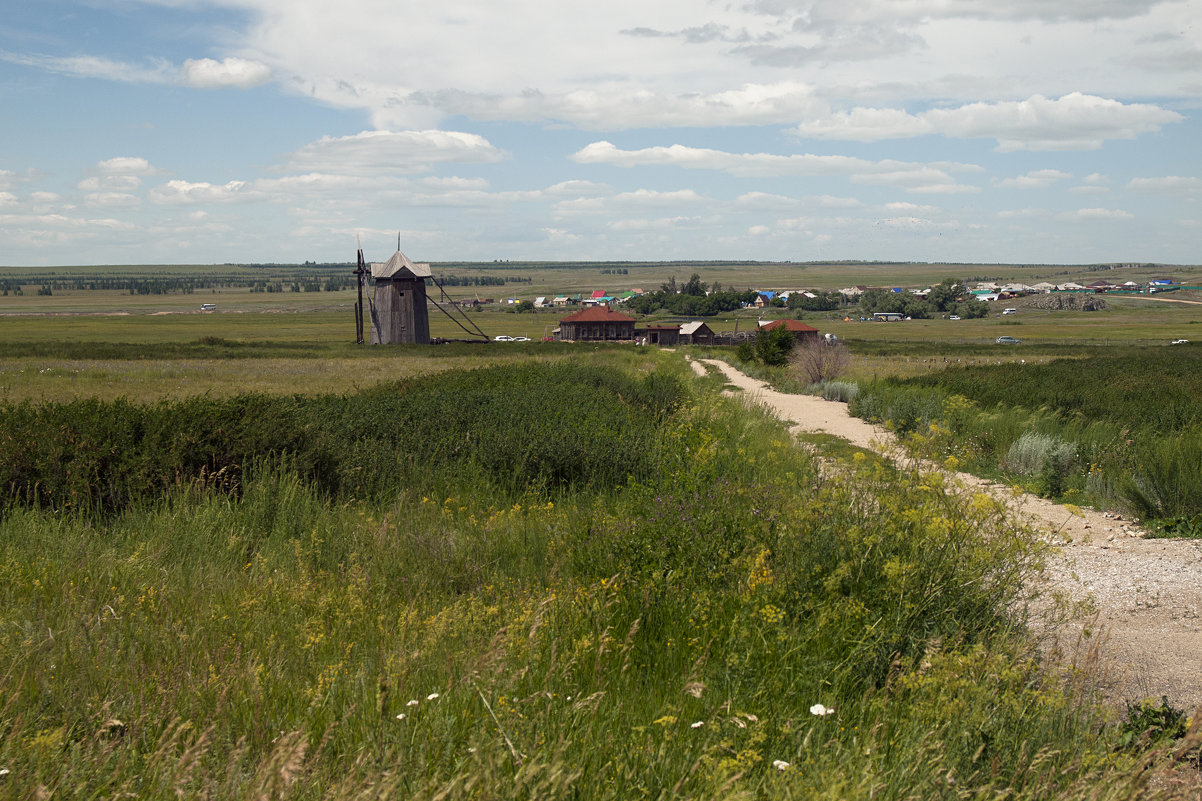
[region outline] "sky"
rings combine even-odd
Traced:
[[[434,3],[409,0],[42,0],[8,4],[0,20],[0,265],[40,265],[353,261],[358,240],[369,260],[384,261],[401,244],[414,260],[878,260],[991,263],[1202,262],[1202,0],[606,0],[448,0]]]

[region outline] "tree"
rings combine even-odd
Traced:
[[[517,303],[515,311],[518,313],[530,312],[534,312],[535,308],[533,302],[528,300],[522,300]]]
[[[784,324],[774,328],[762,331],[758,335],[755,342],[755,348],[756,356],[768,366],[781,366],[788,362],[790,352],[796,343],[795,335]]]
[[[680,291],[685,295],[705,297],[706,293],[706,284],[700,280],[699,274],[693,273]]]
[[[661,285],[661,291],[667,294],[676,294],[678,291],[675,275],[672,275],[669,280]]]
[[[931,288],[927,296],[927,301],[933,310],[937,312],[947,312],[953,309],[959,297],[964,290],[964,286],[952,278],[946,278]]]

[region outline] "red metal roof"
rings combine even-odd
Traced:
[[[584,309],[560,320],[561,323],[593,322],[613,322],[617,323],[626,322],[635,323],[634,318],[614,311],[607,306],[596,306]]]
[[[599,298],[608,296],[604,290],[594,290],[591,295],[592,298]]]
[[[776,320],[760,327],[760,330],[772,330],[783,326],[788,330],[794,332],[816,332],[819,330],[797,320],[791,319]]]

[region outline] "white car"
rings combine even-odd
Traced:
[[[1178,339],[1173,341],[1170,343],[1174,345],[1183,344],[1188,344],[1190,340],[1184,339]]]
[[[513,337],[510,341],[517,342],[527,342],[531,341],[529,337],[523,336]]]
[[[957,321],[961,319],[958,315],[950,315],[948,319],[950,320]]]
[[[510,342],[514,341],[514,337],[507,335],[499,335],[493,338],[495,342]]]

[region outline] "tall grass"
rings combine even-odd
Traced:
[[[901,434],[920,434],[914,442],[932,456],[952,456],[973,472],[1006,478],[1047,496],[1124,510],[1144,518],[1202,519],[1202,412],[1199,355],[1192,350],[1154,349],[1111,349],[1097,358],[1057,360],[1043,365],[1006,364],[987,367],[953,368],[921,377],[864,383],[849,407],[853,414],[888,423]]]
[[[646,365],[631,361],[608,377],[561,365],[520,384],[504,369],[342,401],[379,410],[414,395],[429,433],[450,425],[460,399],[472,413],[422,453],[392,429],[374,444],[391,447],[400,482],[368,491],[331,490],[290,455],[266,455],[243,466],[237,491],[200,479],[159,482],[163,489],[97,516],[75,508],[12,504],[0,524],[0,721],[0,797],[287,798],[878,798],[951,797],[1073,798],[1088,786],[1101,798],[1127,797],[1146,776],[1142,763],[1112,749],[1117,735],[1083,685],[1063,682],[1033,657],[1021,612],[1042,547],[992,499],[943,493],[936,476],[898,473],[864,459],[822,472],[777,423],[709,395],[691,395],[674,374],[638,377]],[[477,448],[456,447],[465,433],[505,422],[592,464],[560,473],[536,467],[546,451],[481,456],[481,449],[522,444],[517,434],[487,433]],[[317,406],[330,420],[322,435],[345,442],[335,398]],[[623,473],[587,460],[592,452],[626,468]],[[559,411],[566,394],[583,409]]]

